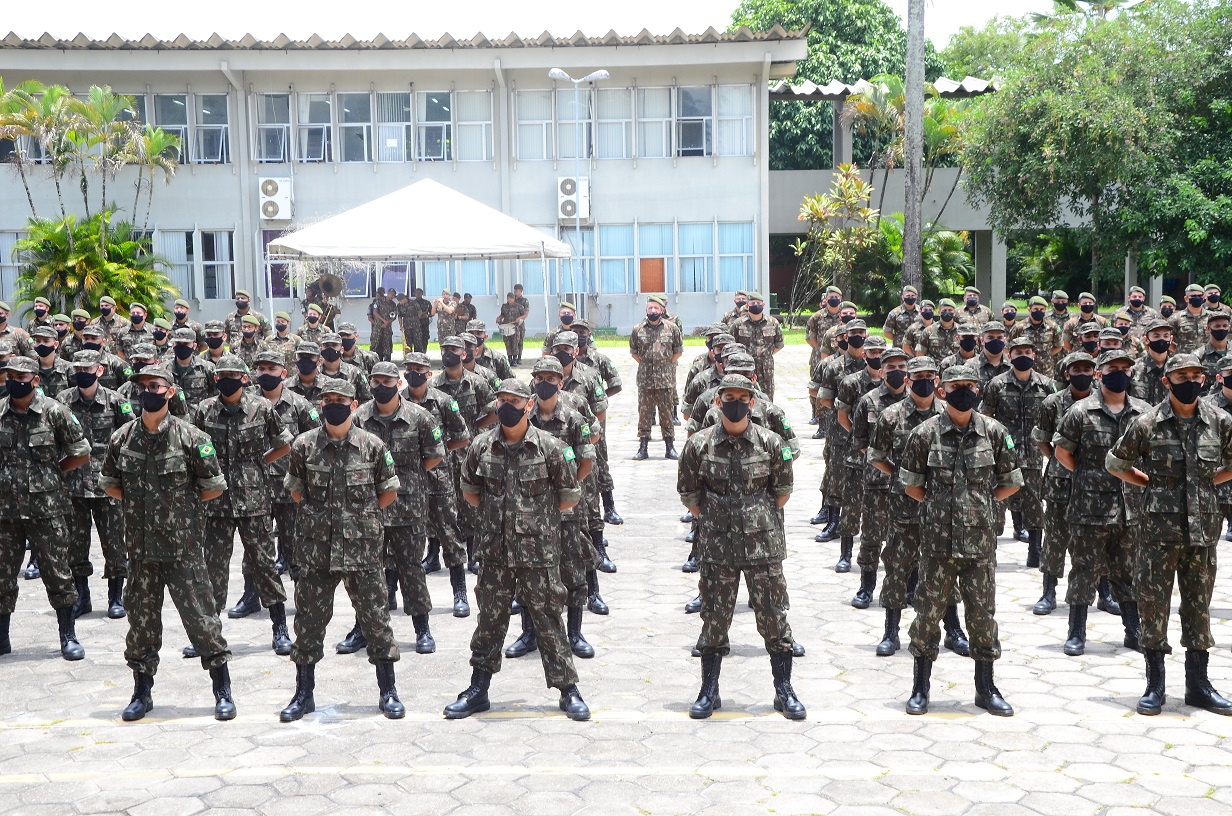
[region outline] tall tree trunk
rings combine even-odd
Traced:
[[[33,218],[38,218],[36,208],[33,201],[28,179],[25,170],[25,156],[18,154],[16,163],[18,171],[27,199],[31,212]]]
[[[130,221],[135,224],[137,217],[137,211],[139,204],[139,198],[142,186],[144,174],[144,164],[139,164],[139,174],[135,186],[134,202],[130,216]]]
[[[908,0],[908,35],[905,80],[905,151],[906,181],[904,219],[902,283],[919,289],[922,284],[922,210],[921,199],[923,168],[923,138],[925,33],[924,28],[925,0]]]
[[[957,168],[957,173],[952,187],[938,212],[933,224],[934,229],[939,229],[942,216],[959,184],[963,169],[963,167],[960,163]]]

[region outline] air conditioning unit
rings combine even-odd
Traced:
[[[262,220],[290,220],[292,216],[291,178],[263,177],[259,179],[260,212]]]
[[[576,223],[580,217],[581,222],[589,222],[591,217],[589,178],[559,177],[558,182],[558,220],[563,223]]]

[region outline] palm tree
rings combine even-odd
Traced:
[[[16,95],[19,91],[24,94],[31,95],[41,92],[43,86],[35,80],[29,80],[19,84],[9,91],[5,90],[2,77],[0,79],[0,139],[9,141],[14,145],[13,161],[21,180],[31,211],[31,216],[37,217],[37,212],[32,196],[26,171],[31,162],[25,147],[25,139],[34,135],[27,128],[25,119],[21,114],[21,106]]]
[[[160,129],[147,125],[144,129],[134,134],[128,141],[120,157],[123,163],[135,163],[138,167],[138,175],[135,185],[134,202],[132,212],[134,223],[143,186],[147,185],[147,204],[142,231],[147,232],[154,182],[153,177],[156,171],[161,170],[166,184],[170,184],[178,166],[181,147],[179,138]],[[145,180],[145,174],[148,169],[151,179]]]
[[[865,89],[848,97],[841,112],[841,122],[844,127],[852,127],[860,136],[871,136],[878,150],[870,160],[870,168],[883,167],[883,176],[878,211],[883,209],[889,173],[894,166],[901,166],[904,158],[904,86],[901,78],[890,74],[879,74],[871,79]]]
[[[62,218],[68,215],[62,192],[61,179],[72,164],[74,155],[69,139],[76,126],[76,115],[71,104],[72,97],[67,88],[60,86],[40,86],[33,91],[19,88],[13,90],[10,95],[16,110],[14,115],[20,118],[24,132],[38,144],[45,162],[49,165],[54,182]]]
[[[114,94],[109,86],[91,86],[86,99],[74,99],[72,105],[79,123],[73,139],[81,177],[80,182],[87,218],[90,214],[88,199],[87,160],[100,177],[100,212],[107,209],[106,192],[108,177],[114,175],[124,164],[123,158],[126,145],[133,136],[133,128],[127,118],[136,114],[133,98]],[[107,225],[103,220],[103,234],[105,238]]]

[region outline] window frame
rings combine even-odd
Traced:
[[[230,93],[192,93],[193,144],[191,154],[192,164],[231,164],[230,125],[231,121],[230,102]],[[226,122],[222,124],[206,124],[201,121],[204,97],[222,97]],[[211,133],[218,134],[218,150],[207,156],[202,137]]]
[[[375,113],[373,106],[373,94],[369,91],[344,91],[335,93],[337,109],[335,113],[338,131],[337,154],[336,162],[341,163],[352,164],[372,163],[374,159],[374,144],[373,140]],[[368,107],[368,116],[366,121],[345,121],[343,117],[345,112],[343,97],[363,97]],[[347,133],[359,130],[363,147],[363,159],[347,158]]]
[[[179,164],[188,164],[197,163],[194,148],[191,126],[194,116],[190,110],[191,102],[189,92],[179,93],[154,93],[151,111],[153,120],[150,124],[159,129],[180,139],[181,148],[178,160]],[[160,97],[183,97],[184,115],[185,119],[184,123],[174,123],[164,124],[159,115],[159,101]]]
[[[199,296],[201,300],[229,300],[233,298],[236,285],[235,277],[236,269],[235,246],[235,229],[213,229],[203,228],[196,231],[198,243],[193,246],[200,248],[201,288]],[[230,260],[207,259],[206,235],[214,235],[215,249],[214,254],[217,254],[216,244],[218,235],[228,235],[230,240]],[[230,270],[227,291],[220,295],[218,272],[221,268]],[[213,274],[214,297],[208,296],[211,270]]]
[[[307,164],[328,164],[334,161],[333,131],[335,112],[334,94],[330,92],[309,92],[305,93],[295,92],[296,101],[294,119],[296,138],[294,144],[294,163]],[[307,111],[311,112],[312,98],[322,98],[329,108],[326,122],[304,121],[301,111],[305,110],[300,103],[304,100],[309,99]],[[307,144],[314,130],[320,134],[320,151],[308,156]]]
[[[715,155],[715,142],[716,102],[714,84],[704,86],[676,86],[675,91],[676,100],[674,136],[675,136],[674,154],[676,158],[711,157]],[[709,114],[704,116],[682,116],[684,106],[682,100],[685,92],[698,90],[703,88],[707,90],[710,99]],[[685,147],[684,127],[701,125],[702,143],[700,147]]]
[[[555,123],[554,110],[555,101],[552,88],[533,88],[529,89],[516,89],[514,99],[515,117],[516,161],[553,161],[555,157]],[[522,100],[528,94],[547,94],[552,112],[551,118],[526,119],[522,117]],[[542,156],[528,158],[524,152],[523,128],[539,128],[539,139],[543,152]]]
[[[634,105],[636,151],[634,151],[634,159],[667,159],[675,157],[675,116],[676,104],[672,86],[648,86],[635,88]],[[652,92],[665,92],[668,109],[666,116],[643,116],[641,101],[645,95]],[[647,141],[643,136],[643,128],[658,126],[664,149],[661,154],[650,155],[645,152]]]
[[[422,91],[416,90],[415,94],[413,115],[415,128],[415,160],[425,162],[453,162],[454,147],[453,140],[454,136],[455,102],[453,92],[449,90],[431,91]],[[420,115],[419,103],[420,97],[433,97],[442,95],[447,98],[448,120],[427,119]],[[439,155],[427,155],[424,149],[424,136],[428,128],[441,128],[441,149]]]

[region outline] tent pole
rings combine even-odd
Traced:
[[[551,330],[549,296],[547,289],[547,272],[545,251],[541,243],[540,253],[543,276],[543,300],[545,312],[545,329],[550,335]]]

